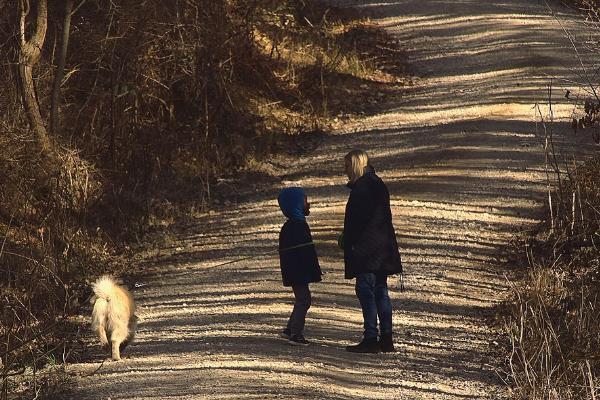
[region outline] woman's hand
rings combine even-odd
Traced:
[[[342,231],[338,237],[338,244],[339,248],[343,250],[344,248],[344,232]]]

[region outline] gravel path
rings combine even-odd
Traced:
[[[498,263],[499,250],[519,227],[533,223],[544,191],[543,156],[535,127],[533,103],[545,100],[550,76],[572,76],[568,69],[577,64],[560,27],[540,0],[491,0],[366,0],[337,2],[359,7],[392,32],[407,50],[412,71],[417,77],[415,85],[381,106],[381,111],[348,126],[346,131],[326,137],[309,155],[273,158],[268,165],[273,184],[239,205],[194,219],[178,236],[175,245],[158,249],[148,259],[143,286],[135,291],[141,319],[137,342],[129,348],[122,363],[107,362],[96,372],[100,362],[68,366],[77,383],[74,399],[460,399],[496,399],[505,397],[505,388],[496,371],[503,367],[496,355],[498,336],[483,322],[493,306],[506,297],[508,284]],[[360,340],[362,319],[352,282],[343,279],[342,256],[334,241],[343,223],[343,212],[348,193],[344,186],[342,155],[354,147],[366,149],[391,192],[394,220],[405,263],[407,292],[400,292],[394,279],[391,290],[398,353],[360,356],[343,351],[344,346]],[[313,285],[313,306],[309,312],[306,335],[313,344],[306,348],[293,348],[277,337],[291,309],[291,293],[281,286],[276,255],[214,268],[218,263],[274,249],[282,220],[275,198],[279,188],[289,184],[305,186],[313,206],[309,220],[325,274],[323,283]],[[560,106],[567,83],[555,82],[556,118],[569,116],[569,106]],[[563,14],[564,25],[571,27],[574,18]]]

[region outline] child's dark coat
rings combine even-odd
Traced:
[[[283,284],[285,286],[290,286],[304,284],[321,281],[321,271],[314,245],[305,246],[290,250],[283,250],[287,248],[306,243],[312,242],[312,236],[308,225],[306,221],[297,219],[288,219],[282,227],[279,238],[280,262]]]

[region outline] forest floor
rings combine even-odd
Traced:
[[[508,295],[510,273],[502,258],[502,249],[519,229],[533,225],[539,217],[545,189],[543,138],[534,105],[541,102],[541,112],[546,115],[547,87],[552,77],[575,79],[578,62],[563,29],[542,1],[421,0],[337,1],[343,6],[355,6],[393,34],[406,50],[415,84],[381,100],[377,111],[345,125],[343,130],[317,138],[304,152],[274,156],[240,179],[222,179],[215,190],[227,201],[220,210],[194,216],[171,232],[161,245],[138,254],[142,267],[135,293],[140,321],[136,342],[128,348],[122,362],[102,362],[105,356],[98,348],[91,362],[67,365],[75,385],[69,398],[86,399],[495,399],[507,397],[502,353],[505,339],[489,322],[494,309]],[[353,148],[365,149],[390,191],[393,215],[406,271],[406,291],[401,292],[395,279],[390,280],[397,352],[392,354],[360,355],[345,352],[344,346],[361,340],[362,318],[352,281],[343,279],[342,255],[336,244],[349,191],[344,187],[343,156]],[[308,314],[306,335],[312,344],[305,348],[292,347],[277,336],[291,311],[292,293],[281,285],[277,254],[262,255],[276,248],[279,229],[284,221],[276,203],[277,192],[286,185],[304,186],[312,206],[309,221],[324,272],[324,282],[312,285],[313,305]],[[575,91],[575,83],[553,79],[554,131],[569,135],[572,106],[564,96],[566,88]],[[554,2],[560,22],[575,33],[582,32],[577,18]],[[223,266],[217,264],[248,256],[257,258]],[[581,137],[566,141],[566,150]]]

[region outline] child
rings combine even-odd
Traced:
[[[279,246],[280,262],[283,284],[287,287],[291,286],[295,297],[295,303],[286,328],[281,332],[280,336],[287,339],[290,345],[305,346],[310,343],[303,336],[306,315],[311,303],[311,295],[308,283],[321,281],[321,271],[314,244],[306,245],[312,242],[310,230],[305,218],[309,213],[310,205],[307,200],[304,190],[298,187],[290,187],[282,190],[278,197],[278,203],[284,215],[288,218],[281,230],[279,238]]]

